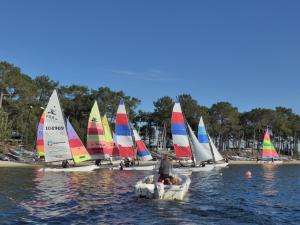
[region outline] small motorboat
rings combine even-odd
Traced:
[[[174,184],[168,185],[164,184],[161,182],[157,182],[158,179],[158,175],[150,175],[137,182],[135,186],[135,192],[138,197],[153,199],[176,200],[183,200],[183,199],[189,188],[191,182],[190,177],[186,175],[180,174],[180,175],[173,176],[179,180],[179,184]]]

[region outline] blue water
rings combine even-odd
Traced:
[[[148,173],[141,172],[100,170],[92,173],[41,173],[34,169],[24,169],[0,168],[0,224],[300,224],[300,166],[296,165],[267,166],[257,165],[232,165],[229,167],[218,171],[195,173],[190,177],[192,181],[189,192],[184,201],[170,201],[137,199],[134,194],[134,184]],[[244,173],[248,170],[252,170],[252,178],[245,178]]]

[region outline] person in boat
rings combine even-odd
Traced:
[[[102,165],[101,164],[101,160],[99,159],[98,159],[95,161],[95,165],[98,166]]]
[[[130,166],[131,163],[129,158],[125,158],[124,162],[125,161],[124,163],[126,168],[127,167],[131,167]]]
[[[120,170],[123,170],[124,166],[123,160],[121,160],[120,165]]]
[[[225,162],[228,163],[228,158],[225,158]],[[258,158],[257,156],[257,160],[258,162]]]
[[[69,160],[65,160],[63,161],[62,162],[62,167],[65,168],[69,168],[70,166],[69,162],[67,161]]]
[[[159,171],[159,177],[158,181],[161,182],[163,182],[165,184],[171,184],[170,178],[171,180],[173,173],[173,168],[172,163],[169,159],[168,155],[165,155],[162,159],[160,164]]]

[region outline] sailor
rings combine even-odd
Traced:
[[[130,167],[130,159],[129,158],[125,158],[124,162],[125,160],[125,167]]]
[[[158,180],[159,182],[163,182],[167,184],[170,179],[171,177],[172,179],[173,171],[172,162],[170,161],[168,156],[166,154],[162,159],[160,164],[159,171],[159,175],[160,175]]]
[[[62,160],[62,167],[65,168],[69,168],[70,166],[68,160],[64,160],[63,162]]]
[[[101,165],[101,161],[102,160],[98,159],[95,161],[95,165],[100,166]]]

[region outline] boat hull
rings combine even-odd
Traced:
[[[47,168],[49,167],[39,169],[39,171],[44,172],[89,172],[94,170],[99,169],[99,167],[95,165],[89,165],[87,166],[72,167],[66,168]]]
[[[185,175],[178,175],[178,177],[182,180],[181,185],[164,185],[163,183],[154,181],[157,180],[157,176],[151,175],[137,182],[135,186],[135,190],[136,196],[151,199],[175,200],[183,200],[183,199],[189,188],[191,181],[189,177]]]
[[[144,171],[150,171],[155,170],[156,166],[154,165],[150,165],[148,166],[137,166],[127,167],[123,167],[123,170],[129,170]],[[119,167],[113,167],[113,170],[121,170],[121,168]]]
[[[216,163],[215,162],[214,167],[219,168],[223,168],[228,166],[228,163]]]
[[[173,168],[174,173],[178,173],[193,172],[205,172],[210,171],[214,169],[214,165],[207,165],[204,167],[183,167]]]
[[[284,162],[279,160],[271,161],[267,161],[259,160],[261,161],[257,161],[257,163],[262,164],[281,164]]]

